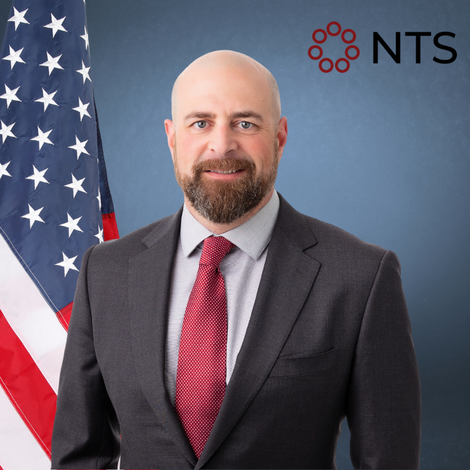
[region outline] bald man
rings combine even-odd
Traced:
[[[338,228],[298,213],[273,189],[278,166],[287,140],[287,119],[282,116],[276,80],[265,67],[245,55],[230,51],[215,51],[192,62],[176,80],[172,96],[172,119],[164,122],[177,180],[184,193],[184,205],[178,212],[120,239],[90,248],[83,259],[62,368],[52,446],[52,468],[115,468],[120,457],[122,468],[335,468],[335,449],[344,417],[351,431],[351,459],[355,468],[419,468],[421,410],[419,377],[397,258],[392,252],[361,241]]]

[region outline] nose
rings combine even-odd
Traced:
[[[219,156],[226,156],[230,152],[237,149],[236,135],[230,125],[219,125],[215,126],[211,134],[209,142],[209,150],[210,150]]]

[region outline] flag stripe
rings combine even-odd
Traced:
[[[9,324],[30,354],[54,391],[57,392],[61,363],[66,340],[66,332],[57,320],[56,316],[42,296],[34,283],[1,235],[0,238],[0,258],[2,262],[2,268],[0,272],[0,308],[7,319]]]
[[[59,321],[65,330],[66,331],[68,331],[68,327],[70,322],[71,313],[72,313],[73,302],[71,302],[71,303],[62,309],[58,312],[57,317]]]
[[[109,213],[107,214],[102,214],[102,215],[104,238],[105,241],[114,239],[118,239],[119,237],[117,226],[114,213]]]
[[[26,425],[20,417],[2,388],[0,386],[0,463],[1,461],[0,469],[7,470],[49,470],[51,465],[50,461],[43,449],[35,439]]]
[[[0,355],[2,359],[0,363],[0,383],[11,402],[43,449],[50,456],[50,448],[52,433],[52,428],[56,407],[56,394],[45,379],[38,367],[10,326],[2,312],[0,310]]]

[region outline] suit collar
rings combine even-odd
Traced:
[[[279,237],[282,241],[293,245],[304,251],[317,244],[317,240],[307,220],[306,216],[295,210],[278,192],[280,201],[280,210],[273,237]]]
[[[142,240],[142,244],[148,248],[150,248],[154,245],[160,243],[164,244],[166,248],[168,243],[175,249],[179,234],[181,217],[183,208],[181,207],[176,213],[157,222],[153,228]]]

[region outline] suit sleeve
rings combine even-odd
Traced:
[[[367,302],[358,338],[348,393],[347,417],[351,435],[350,449],[352,462],[355,468],[406,469],[419,468],[419,462],[421,431],[421,397],[418,367],[411,334],[411,327],[401,283],[399,262],[394,253],[387,251],[381,262]]]
[[[93,248],[90,248],[85,254],[83,259],[75,295],[71,319],[60,377],[57,407],[52,440],[52,468],[70,469],[75,468],[117,468],[119,449],[119,431],[116,416],[110,401],[101,375],[94,348],[92,318],[89,304],[87,271]]]

